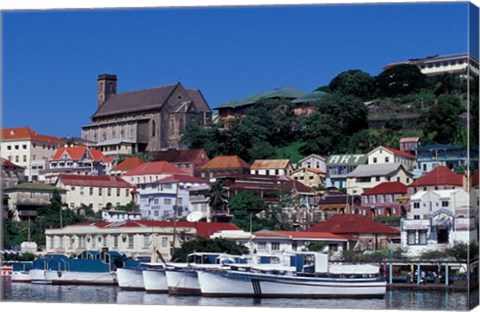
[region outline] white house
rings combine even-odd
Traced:
[[[120,205],[126,205],[132,202],[135,187],[131,184],[119,177],[107,176],[92,176],[80,175],[60,174],[57,181],[56,186],[67,190],[66,202],[70,208],[77,208],[82,206],[82,204],[91,207],[95,212],[109,207],[113,208]]]
[[[457,242],[469,243],[472,239],[478,239],[475,218],[477,214],[472,206],[469,193],[462,189],[451,189],[449,190],[436,190],[420,191],[411,196],[410,205],[410,211],[407,215],[406,219],[402,220],[401,229],[401,237],[402,247],[408,248],[409,253],[417,255],[423,251],[432,250],[438,250],[451,245]]]
[[[102,210],[101,215],[102,213],[102,220],[108,222],[115,222],[131,220],[141,220],[141,214],[136,212],[130,212],[122,210]]]
[[[269,175],[284,176],[288,176],[292,173],[294,169],[292,163],[287,159],[277,159],[273,160],[269,159],[265,159],[263,160],[255,160],[250,167],[250,174],[255,175]]]
[[[326,159],[323,157],[319,155],[315,154],[312,154],[302,159],[298,162],[302,168],[311,168],[319,170],[323,172],[326,172]]]
[[[28,179],[28,181],[39,181],[38,171],[48,167],[48,161],[53,156],[57,149],[65,144],[65,141],[57,137],[39,134],[35,131],[27,127],[21,127],[17,128],[6,128],[2,129],[2,135],[0,145],[0,157],[7,159],[15,164],[25,168],[25,175]]]
[[[407,170],[411,170],[415,168],[415,156],[409,153],[392,148],[388,147],[379,146],[368,153],[368,164],[379,164],[398,163],[402,164]]]
[[[150,183],[139,184],[140,210],[142,218],[152,220],[171,220],[175,214],[178,218],[185,217],[191,212],[191,207],[190,188],[195,188],[192,190],[197,191],[199,187],[208,188],[208,181],[198,178],[186,175],[172,175]],[[208,217],[208,211],[202,211],[201,206],[202,217]],[[193,199],[198,200],[198,198]]]

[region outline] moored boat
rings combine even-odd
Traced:
[[[34,266],[32,261],[17,261],[19,262],[14,262],[12,266],[11,280],[12,282],[25,283],[29,283],[30,281],[29,273],[30,269]]]
[[[145,287],[143,277],[143,271],[148,267],[148,263],[143,261],[135,260],[126,260],[123,267],[117,269],[117,281],[119,286],[121,290],[130,290],[134,291],[145,290]]]
[[[367,264],[328,264],[328,255],[312,252],[300,252],[291,256],[291,262],[289,266],[279,265],[253,265],[249,266],[233,265],[227,270],[204,270],[198,271],[198,279],[203,296],[232,297],[291,297],[295,298],[308,297],[330,298],[335,297],[370,298],[383,298],[386,291],[386,280],[379,275],[379,267]]]
[[[149,263],[143,271],[142,269],[142,274],[144,285],[145,291],[148,293],[168,293],[168,286],[166,278],[166,268],[165,264],[161,263]]]

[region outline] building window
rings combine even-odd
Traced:
[[[449,201],[442,201],[442,207],[449,207]]]
[[[116,194],[117,192],[117,197],[120,197],[120,190],[118,187],[116,190],[117,191]]]
[[[151,136],[154,137],[156,136],[156,124],[155,120],[152,120],[151,127]]]
[[[407,230],[407,244],[410,245],[415,245],[416,243],[416,231],[412,230]]]
[[[129,249],[133,249],[134,245],[134,239],[133,235],[128,235],[128,247]]]
[[[102,188],[99,188],[98,191],[98,195],[101,196],[102,196]]]
[[[168,237],[162,237],[162,243],[161,243],[163,248],[165,248],[169,247],[169,244]]]
[[[272,242],[271,245],[271,249],[274,250],[280,250],[280,243],[278,242]]]
[[[421,245],[427,245],[427,230],[419,230],[418,232],[419,236],[419,240],[418,244]]]
[[[389,163],[389,157],[385,157],[385,162],[388,163]]]
[[[377,158],[375,156],[373,159],[373,163],[377,163]]]
[[[266,248],[266,242],[259,242],[257,245],[258,250],[265,250]]]
[[[172,200],[170,198],[166,198],[165,200],[164,198],[164,204],[167,205],[171,205],[172,204]]]
[[[419,209],[420,207],[420,203],[418,202],[414,202],[413,204],[413,208]]]
[[[108,188],[107,191],[107,196],[111,196],[111,188]]]
[[[89,188],[89,195],[92,196],[93,196],[93,188]]]
[[[144,235],[143,245],[143,249],[148,249],[150,244],[150,236],[148,235]]]

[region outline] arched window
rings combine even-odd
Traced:
[[[156,124],[155,120],[152,120],[151,127],[151,136],[154,137],[156,136]]]
[[[175,130],[175,122],[173,118],[170,119],[169,131],[171,135],[174,134]]]

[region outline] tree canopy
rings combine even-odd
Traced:
[[[410,64],[402,64],[391,67],[385,70],[375,78],[376,89],[379,96],[388,97],[393,97],[406,94],[417,91],[428,86],[428,79],[426,75],[423,74],[417,66]]]

